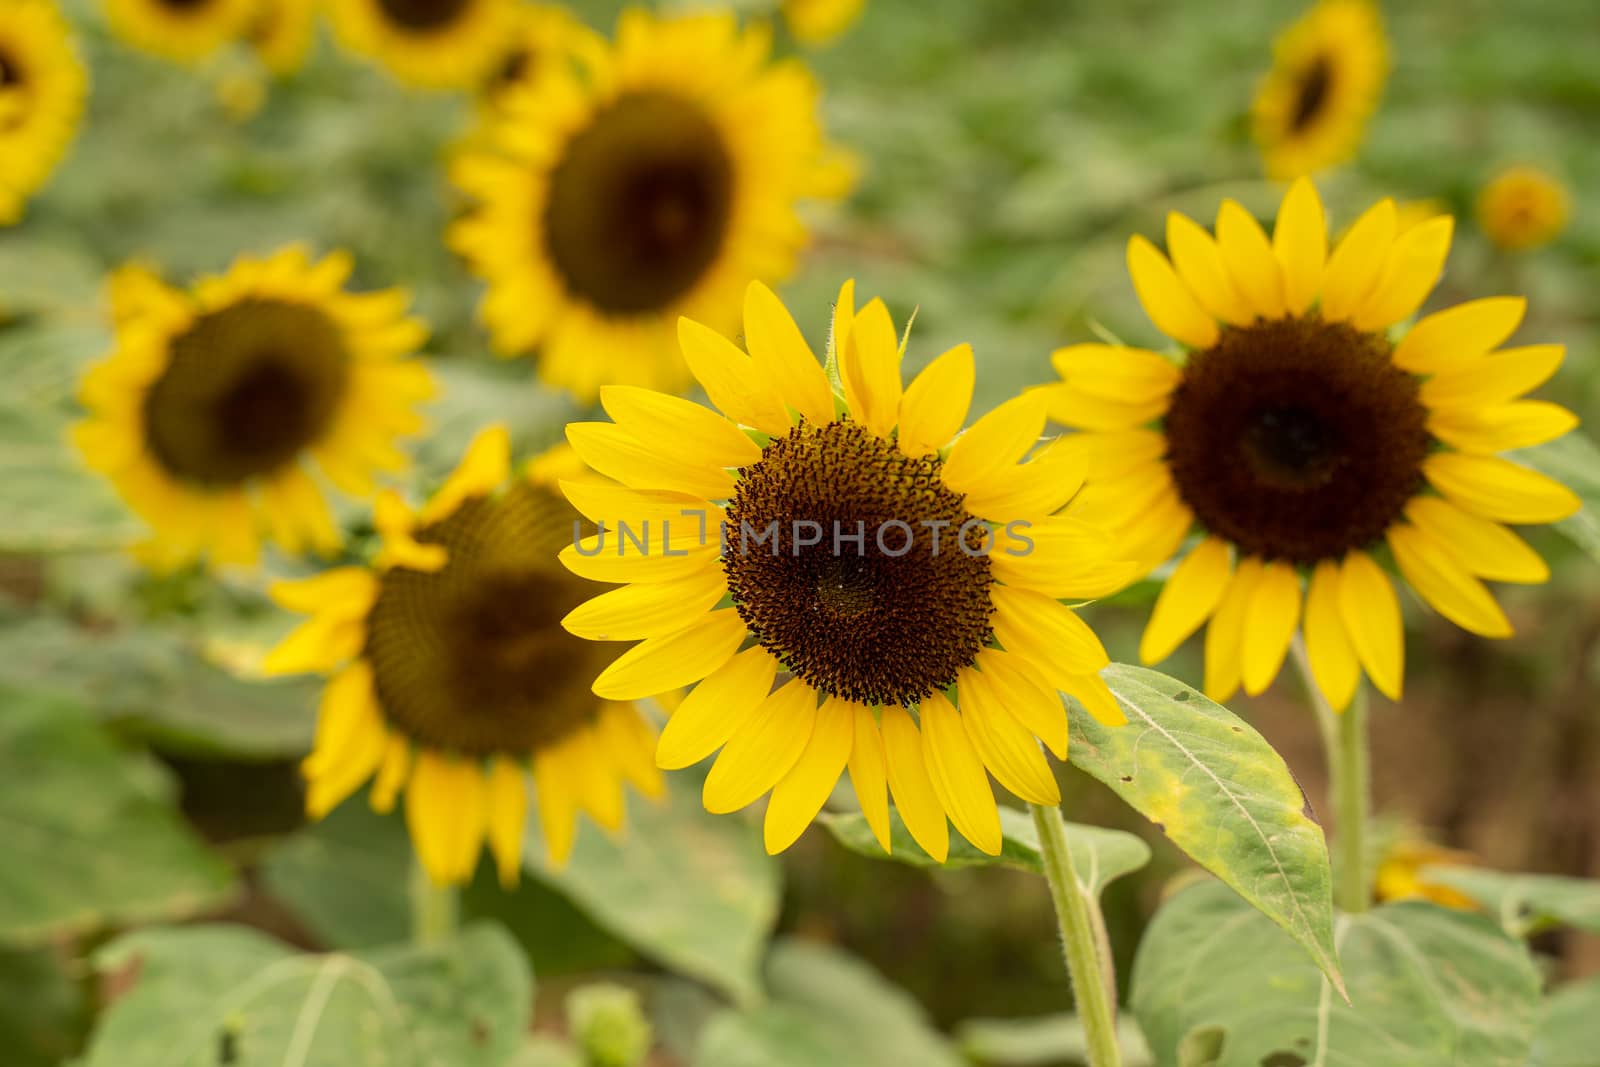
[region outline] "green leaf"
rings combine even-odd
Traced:
[[[6,1067],[55,1067],[74,1051],[88,1022],[88,1012],[79,987],[65,971],[63,954],[52,949],[29,951],[0,950],[0,1050],[4,1050]]]
[[[842,845],[854,852],[876,859],[890,859],[913,866],[954,868],[996,866],[1043,874],[1037,831],[1029,814],[1002,806],[1000,816],[1003,839],[999,856],[986,855],[957,834],[952,836],[948,861],[941,865],[928,856],[914,842],[895,810],[891,808],[891,853],[885,855],[862,814],[856,813],[825,814],[821,821]],[[1079,878],[1096,896],[1115,879],[1143,868],[1151,858],[1150,847],[1137,836],[1124,831],[1068,822],[1067,828],[1073,849],[1073,861]]]
[[[1069,700],[1072,731],[1069,760],[1099,780],[1161,829],[1181,849],[1289,933],[1338,987],[1339,969],[1332,941],[1331,875],[1324,836],[1294,775],[1271,745],[1243,720],[1176,679],[1142,668],[1113,663],[1102,675],[1129,715],[1126,726],[1106,727]]]
[[[1337,939],[1351,1003],[1345,1003],[1290,939],[1225,886],[1212,882],[1181,891],[1157,913],[1138,952],[1132,973],[1130,1001],[1160,1065],[1180,1064],[1179,1045],[1202,1028],[1219,1027],[1223,1034],[1217,1067],[1288,1067],[1315,1063],[1327,1067],[1371,1067],[1378,1064],[1420,1067],[1520,1067],[1527,1062],[1538,1006],[1539,976],[1526,949],[1482,917],[1420,902],[1391,904],[1366,913],[1340,916]]]
[[[1600,934],[1600,882],[1560,876],[1502,872],[1482,868],[1437,866],[1424,869],[1424,879],[1454,888],[1472,898],[1497,917],[1506,930],[1516,936],[1526,936],[1554,926],[1566,925]]]
[[[1528,1067],[1594,1067],[1596,1060],[1596,1019],[1600,1017],[1600,976],[1557,989],[1546,999]]]
[[[707,1027],[694,1062],[699,1067],[836,1067],[841,1064],[870,1064],[874,1067],[960,1067],[962,1061],[946,1041],[933,1030],[919,1006],[864,963],[837,950],[799,941],[784,941],[775,946],[767,969],[773,1002],[742,1014],[731,1011],[715,1018]]]
[[[532,1036],[506,1067],[584,1067],[581,1057],[577,1051],[559,1040],[543,1035]]]
[[[1088,1062],[1089,1052],[1084,1026],[1080,1018],[1071,1012],[1028,1019],[974,1019],[961,1024],[957,1033],[960,1048],[968,1058],[986,1067],[1054,1067],[1062,1063],[1084,1064]],[[1122,1053],[1122,1067],[1150,1067],[1154,1063],[1137,1023],[1130,1014],[1122,1013],[1117,1020],[1118,1043]]]
[[[102,975],[128,974],[134,985],[102,1016],[83,1067],[251,1067],[343,1067],[371,1063],[410,1067],[501,1067],[521,1047],[532,1007],[532,977],[513,941],[493,925],[472,925],[451,941],[430,948],[398,947],[359,954],[304,955],[247,927],[214,925],[144,930],[119,939],[96,954],[94,964]]]
[[[1583,502],[1582,510],[1557,524],[1557,529],[1595,559],[1600,560],[1600,446],[1583,434],[1575,431],[1544,445],[1518,452],[1512,457],[1562,483],[1575,492]]]
[[[118,751],[80,706],[0,689],[0,840],[5,841],[7,862],[0,872],[0,938],[27,942],[108,925],[184,916],[220,903],[232,892],[232,873],[191,834],[172,811],[170,784],[151,761]]]
[[[577,903],[592,919],[646,955],[673,970],[709,982],[742,1003],[759,997],[758,968],[779,907],[780,867],[766,854],[759,830],[745,819],[710,815],[704,811],[694,775],[668,775],[669,797],[657,805],[630,794],[626,834],[614,842],[591,823],[582,820],[572,858],[560,869],[548,863],[536,813],[530,813],[524,866]]]

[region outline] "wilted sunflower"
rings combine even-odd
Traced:
[[[1166,581],[1140,648],[1145,662],[1160,661],[1206,621],[1205,690],[1216,701],[1270,685],[1298,627],[1303,631],[1318,685],[1337,709],[1349,704],[1364,669],[1379,690],[1398,700],[1402,688],[1403,636],[1397,592],[1377,560],[1384,544],[1405,580],[1441,614],[1476,634],[1505,638],[1512,628],[1481,580],[1538,583],[1549,577],[1544,561],[1504,525],[1559,521],[1580,507],[1572,492],[1541,474],[1495,455],[1557,438],[1577,424],[1573,414],[1551,403],[1518,399],[1554,374],[1565,352],[1558,344],[1493,351],[1518,328],[1526,301],[1509,296],[1478,300],[1426,316],[1393,344],[1388,330],[1417,311],[1441,274],[1453,230],[1447,215],[1399,231],[1394,201],[1384,200],[1362,216],[1329,255],[1323,209],[1313,184],[1302,178],[1285,195],[1271,240],[1240,204],[1223,201],[1214,237],[1181,214],[1168,216],[1168,258],[1142,237],[1132,238],[1127,255],[1135,289],[1153,322],[1187,351],[1180,361],[1137,348],[1081,344],[1054,355],[1065,383],[1051,387],[1054,418],[1077,429],[1092,460],[1083,513],[1123,532],[1125,548],[1149,570],[1172,555],[1196,526],[1205,535]]]
[[[1484,232],[1494,244],[1506,250],[1521,251],[1540,246],[1554,239],[1566,224],[1569,212],[1569,197],[1566,188],[1553,176],[1537,167],[1522,165],[1509,168],[1499,174],[1484,187],[1477,201],[1477,219]]]
[[[388,811],[404,789],[406,818],[419,860],[436,883],[455,884],[470,880],[486,839],[504,883],[514,883],[520,868],[530,766],[547,850],[555,863],[570,855],[580,809],[613,832],[624,822],[624,781],[650,796],[660,796],[664,785],[651,757],[655,733],[630,703],[596,699],[588,686],[608,657],[601,648],[565,633],[559,620],[598,589],[559,566],[556,553],[571,542],[577,515],[556,488],[557,477],[582,477],[582,468],[564,446],[535,461],[523,477],[511,477],[508,434],[496,426],[474,440],[460,466],[425,506],[414,512],[393,492],[380,496],[374,517],[384,544],[372,567],[348,567],[273,587],[273,596],[283,607],[313,616],[270,655],[263,667],[271,673],[328,672],[313,754],[304,763],[310,816],[319,819],[374,776],[370,800],[376,811]]]
[[[1308,174],[1350,158],[1359,144],[1366,122],[1376,108],[1388,71],[1388,50],[1378,12],[1370,0],[1321,0],[1276,41],[1274,64],[1258,90],[1253,107],[1253,130],[1271,176],[1284,179]]]
[[[807,233],[794,211],[799,197],[842,192],[840,167],[828,162],[817,118],[818,92],[809,74],[796,61],[766,62],[770,38],[764,29],[739,30],[731,14],[664,20],[633,10],[621,17],[616,44],[594,57],[587,77],[564,67],[516,98],[510,112],[494,125],[488,142],[461,156],[452,172],[458,185],[480,204],[451,230],[451,243],[490,284],[481,312],[502,355],[539,351],[543,379],[590,399],[606,383],[636,384],[678,391],[688,380],[673,337],[680,314],[727,329],[737,322],[740,295],[748,280],[786,275]]]
[[[179,62],[194,62],[209,55],[245,34],[256,15],[258,0],[105,0],[106,13],[113,30],[127,42],[146,51]]]
[[[783,0],[782,10],[786,23],[795,39],[808,45],[820,45],[828,43],[843,33],[859,18],[865,7],[866,0]]]
[[[65,151],[80,118],[87,89],[87,74],[73,47],[70,28],[52,0],[14,0],[0,20],[0,226],[18,221],[27,198],[47,180]]]
[[[604,42],[563,7],[525,2],[515,8],[513,27],[501,44],[496,61],[489,66],[480,90],[485,102],[496,108],[504,106],[511,95],[560,69],[569,69],[576,56],[593,56],[604,50]]]
[[[703,786],[708,811],[734,812],[772,791],[764,828],[768,851],[782,851],[804,831],[847,766],[869,826],[887,849],[889,793],[915,839],[937,860],[948,854],[946,815],[976,847],[995,854],[1002,845],[997,810],[984,768],[1019,797],[1040,804],[1059,804],[1056,781],[1037,741],[1063,757],[1069,729],[1058,689],[1071,693],[1106,722],[1122,722],[1120,707],[1098,674],[1108,660],[1096,635],[1061,600],[1100,596],[1128,581],[1132,566],[1107,561],[1113,546],[1104,534],[1060,513],[1083,481],[1078,451],[1037,445],[1046,418],[1042,397],[1027,396],[1004,403],[959,437],[974,385],[973,350],[965,344],[946,352],[903,389],[900,340],[881,300],[855,311],[851,283],[841,291],[831,334],[843,390],[842,402],[787,311],[770,289],[753,282],[745,299],[744,332],[750,355],[702,324],[682,320],[682,354],[721,414],[695,403],[635,387],[607,386],[600,400],[615,422],[569,424],[568,437],[581,458],[620,486],[563,483],[569,499],[606,532],[564,549],[562,559],[576,574],[625,586],[585,603],[563,621],[574,634],[600,641],[638,641],[595,680],[595,693],[619,701],[696,683],[662,732],[656,762],[668,769],[685,767],[721,750]]]
[[[246,38],[267,68],[279,76],[292,73],[302,67],[314,41],[317,6],[318,0],[258,0],[256,12],[246,31]]]
[[[289,247],[264,260],[241,256],[225,276],[205,278],[187,292],[171,288],[142,267],[123,268],[112,280],[111,292],[117,339],[115,352],[84,375],[79,397],[91,416],[74,427],[74,439],[88,466],[108,476],[122,497],[156,532],[144,553],[148,563],[165,570],[208,556],[218,563],[248,564],[256,560],[263,529],[287,553],[334,551],[340,540],[320,487],[307,468],[314,462],[341,490],[356,494],[371,493],[373,471],[402,469],[406,462],[393,440],[423,426],[414,406],[433,392],[430,376],[420,363],[406,359],[426,338],[423,324],[404,315],[409,297],[398,290],[353,295],[342,288],[351,270],[350,256],[337,252],[313,264],[302,247]]]
[[[337,38],[350,51],[375,58],[400,81],[423,87],[444,89],[477,87],[502,56],[504,45],[513,30],[517,0],[329,0],[329,11]]]

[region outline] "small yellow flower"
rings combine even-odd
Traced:
[[[740,296],[750,278],[775,279],[789,273],[808,232],[795,210],[802,197],[841,195],[848,176],[822,140],[816,84],[796,61],[768,62],[769,34],[760,27],[741,31],[730,14],[664,19],[632,10],[621,18],[615,44],[586,59],[584,75],[564,64],[519,94],[485,137],[456,161],[453,180],[477,205],[451,229],[450,243],[490,285],[480,313],[502,355],[537,353],[542,379],[591,400],[603,384],[624,383],[676,391],[687,385],[687,373],[673,338],[681,315],[729,329],[737,321]]]
[[[256,14],[258,0],[104,0],[107,16],[113,30],[131,45],[177,62],[193,64],[243,36]]]
[[[563,446],[513,476],[507,432],[496,426],[478,435],[454,473],[423,507],[413,510],[392,492],[379,498],[374,516],[384,546],[373,566],[346,567],[273,587],[273,596],[284,608],[312,616],[269,655],[262,667],[269,673],[328,673],[313,751],[304,764],[309,816],[320,819],[370,779],[373,809],[390,811],[403,792],[406,821],[420,861],[435,883],[458,884],[470,880],[486,842],[504,885],[515,884],[521,865],[530,771],[546,848],[553,862],[564,863],[572,850],[580,810],[614,834],[624,825],[624,783],[653,798],[663,795],[663,781],[651,758],[655,732],[631,703],[595,698],[588,685],[608,657],[603,648],[573,637],[561,628],[560,618],[595,593],[598,587],[565,571],[556,560],[579,518],[555,485],[559,477],[583,479],[583,470]]]
[[[1451,908],[1468,911],[1480,910],[1476,901],[1465,893],[1427,878],[1424,869],[1433,866],[1456,866],[1471,865],[1475,859],[1469,854],[1416,840],[1401,840],[1390,846],[1380,860],[1375,877],[1375,896],[1380,901],[1390,901],[1423,899]]]
[[[808,45],[818,46],[827,44],[842,34],[858,20],[865,7],[865,0],[782,0],[782,12],[790,31],[796,40]]]
[[[0,227],[20,220],[27,199],[48,180],[76,132],[87,91],[87,73],[74,48],[70,28],[52,0],[12,0],[0,21]]]
[[[1393,700],[1401,695],[1404,647],[1399,599],[1380,561],[1385,548],[1402,576],[1439,613],[1479,636],[1509,637],[1512,626],[1482,581],[1541,583],[1550,575],[1544,561],[1505,524],[1550,524],[1579,510],[1577,496],[1551,479],[1497,455],[1558,438],[1577,424],[1571,411],[1522,396],[1554,375],[1565,354],[1561,344],[1499,349],[1520,324],[1527,301],[1510,296],[1478,300],[1428,315],[1393,343],[1390,330],[1417,312],[1441,275],[1453,230],[1447,215],[1401,230],[1394,201],[1385,199],[1364,214],[1329,254],[1323,205],[1309,179],[1287,191],[1271,238],[1239,203],[1223,201],[1214,235],[1179,213],[1168,216],[1166,255],[1141,236],[1129,242],[1128,262],[1136,292],[1153,322],[1184,349],[1178,358],[1132,347],[1077,345],[1054,354],[1064,383],[1048,388],[1055,420],[1074,428],[1091,461],[1083,514],[1120,532],[1122,547],[1148,571],[1181,550],[1192,530],[1202,535],[1165,583],[1140,647],[1144,662],[1161,661],[1207,621],[1205,692],[1224,702],[1242,685],[1252,695],[1271,684],[1297,631],[1303,633],[1317,683],[1336,709],[1349,705],[1363,672]]]
[[[1570,206],[1569,195],[1565,186],[1552,175],[1536,167],[1521,165],[1504,170],[1484,187],[1477,202],[1477,219],[1484,233],[1500,248],[1512,251],[1522,251],[1546,244],[1558,236],[1568,221]]]
[[[416,86],[439,89],[473,88],[481,84],[502,55],[504,44],[512,34],[516,22],[517,0],[326,0],[337,39],[350,51],[376,59],[399,80]]]
[[[1320,0],[1276,41],[1274,65],[1257,92],[1252,113],[1253,131],[1271,177],[1285,179],[1312,173],[1350,158],[1358,147],[1367,121],[1375,110],[1388,72],[1388,50],[1378,12],[1370,0]]]
[[[1004,403],[961,434],[975,385],[973,349],[961,344],[935,359],[908,387],[901,383],[902,340],[880,299],[856,309],[851,282],[840,293],[831,333],[842,397],[776,295],[752,282],[743,307],[746,350],[687,318],[679,331],[689,368],[719,410],[637,387],[607,386],[599,398],[613,421],[569,424],[568,439],[591,468],[620,485],[564,484],[569,500],[604,531],[562,551],[573,573],[622,586],[579,607],[563,621],[571,632],[596,641],[637,641],[593,683],[596,694],[619,701],[693,684],[662,734],[655,758],[664,769],[682,769],[720,751],[703,786],[708,811],[738,811],[770,792],[764,827],[768,851],[780,852],[804,832],[847,767],[864,815],[881,844],[889,846],[889,795],[920,847],[942,862],[948,851],[947,817],[976,848],[998,854],[1002,834],[987,774],[1030,803],[1059,805],[1058,785],[1039,743],[1060,758],[1067,752],[1068,720],[1058,691],[1070,692],[1103,722],[1121,723],[1124,713],[1098,672],[1109,663],[1099,639],[1066,603],[1108,594],[1132,574],[1106,535],[1062,510],[1081,487],[1084,460],[1075,449],[1037,445],[1046,419],[1043,398],[1031,394]]]
[[[424,366],[407,358],[427,336],[421,323],[405,316],[408,295],[396,290],[357,295],[343,290],[353,263],[341,252],[312,263],[303,247],[292,246],[264,259],[241,257],[225,276],[205,278],[187,292],[171,288],[142,266],[124,267],[110,282],[117,349],[82,378],[79,398],[91,414],[72,431],[85,463],[108,477],[121,496],[156,532],[142,554],[150,565],[166,570],[209,557],[217,563],[249,565],[256,560],[263,532],[290,554],[336,551],[341,541],[312,465],[347,493],[370,494],[374,470],[401,470],[407,462],[394,440],[423,428],[414,407],[434,390]]]

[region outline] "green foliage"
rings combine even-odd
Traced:
[[[983,1067],[1051,1067],[1063,1063],[1085,1063],[1089,1054],[1083,1023],[1075,1014],[1061,1014],[1030,1019],[975,1019],[962,1024],[958,1033],[958,1042],[963,1054]],[[1137,1023],[1130,1014],[1124,1013],[1117,1018],[1118,1041],[1124,1067],[1152,1067],[1154,1062]]]
[[[449,942],[430,948],[400,947],[355,954],[305,955],[244,927],[215,925],[141,931],[116,940],[94,956],[100,974],[125,976],[133,987],[103,1015],[83,1067],[283,1067],[342,1067],[370,1063],[417,1067],[446,1062],[454,1067],[501,1067],[520,1046],[532,1003],[532,979],[522,954],[503,932],[491,926],[470,927]]]
[[[76,1046],[81,1031],[87,1026],[87,1007],[76,984],[68,976],[61,953],[53,949],[35,950],[0,949],[0,1050],[4,1050],[7,1067],[57,1067]]]
[[[1527,949],[1481,917],[1422,903],[1395,904],[1338,919],[1338,946],[1350,997],[1348,1004],[1284,934],[1223,885],[1211,883],[1184,890],[1162,908],[1142,941],[1132,977],[1131,1003],[1161,1067],[1182,1063],[1177,1050],[1188,1036],[1204,1028],[1221,1027],[1219,1055],[1201,1060],[1222,1067],[1291,1067],[1312,1064],[1345,1067],[1403,1063],[1410,1067],[1520,1067],[1527,1062],[1539,1006],[1539,976]],[[1215,1034],[1205,1040],[1215,1049]]]
[[[1559,523],[1557,528],[1593,558],[1600,560],[1600,446],[1582,432],[1574,431],[1552,442],[1520,453],[1518,457],[1532,467],[1563,483],[1577,494],[1583,503],[1583,509],[1577,514]]]
[[[1427,881],[1439,883],[1461,891],[1478,902],[1514,936],[1526,936],[1554,926],[1565,925],[1600,934],[1600,882],[1559,876],[1500,872],[1474,867],[1436,867],[1426,869],[1424,876]]]
[[[1546,1001],[1528,1067],[1591,1067],[1596,1061],[1596,1020],[1600,1018],[1600,977],[1558,988]]]
[[[1182,683],[1151,670],[1115,664],[1103,673],[1130,719],[1124,727],[1105,727],[1073,703],[1070,761],[1105,784],[1163,831],[1170,840],[1292,936],[1336,985],[1340,980],[1332,938],[1331,876],[1324,837],[1301,788],[1279,754],[1246,722]]]

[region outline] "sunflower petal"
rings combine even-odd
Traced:
[[[1043,679],[1030,663],[1018,654],[991,648],[982,651],[975,664],[1004,708],[1015,717],[1059,759],[1065,759],[1069,743],[1069,720],[1057,689]]]
[[[1321,308],[1323,317],[1331,321],[1350,319],[1377,285],[1395,241],[1398,218],[1396,203],[1391,199],[1384,199],[1363,214],[1340,241],[1330,256],[1324,277]]]
[[[741,729],[771,692],[778,668],[776,660],[758,645],[739,653],[692,690],[668,719],[657,745],[656,761],[660,768],[671,770],[687,767],[711,755]]]
[[[1556,373],[1565,358],[1565,345],[1551,344],[1504,350],[1490,355],[1462,360],[1422,384],[1419,397],[1428,408],[1472,408],[1510,401],[1545,383]]]
[[[943,482],[959,493],[980,489],[988,480],[1003,474],[1037,444],[1046,423],[1046,402],[1036,394],[1025,393],[1003,403],[981,418],[956,440],[942,470]]]
[[[747,434],[726,418],[698,403],[652,390],[632,386],[608,385],[599,389],[600,403],[608,415],[634,439],[670,448],[673,459],[690,465],[727,468],[742,466],[759,460],[762,450]]]
[[[1374,331],[1384,329],[1414,314],[1433,290],[1442,274],[1451,244],[1454,222],[1450,216],[1438,216],[1404,231],[1396,239],[1387,265],[1376,287],[1354,312],[1353,321],[1357,329]]]
[[[816,719],[817,691],[795,678],[765,699],[752,716],[724,746],[707,776],[703,790],[703,801],[707,811],[717,814],[726,814],[746,807],[775,786],[800,758],[810,739]]]
[[[1441,546],[1456,563],[1471,573],[1490,580],[1537,585],[1548,580],[1550,572],[1547,564],[1522,538],[1504,526],[1461,509],[1441,498],[1419,495],[1407,504],[1405,512],[1407,518],[1434,542]]]
[[[1221,602],[1232,575],[1231,553],[1227,543],[1216,537],[1207,537],[1179,563],[1162,588],[1140,643],[1140,658],[1143,663],[1152,664],[1165,659],[1209,618]]]
[[[683,619],[710,612],[727,592],[726,576],[714,568],[707,568],[670,581],[630,584],[599,595],[579,605],[560,621],[569,633],[589,640],[604,641],[626,641],[664,636],[682,628]]]
[[[759,375],[749,357],[734,344],[710,328],[687,318],[681,318],[677,324],[681,350],[691,373],[704,389],[711,402],[731,420],[775,435],[788,432],[790,421],[781,401],[773,392],[768,382]]]
[[[826,424],[834,419],[833,393],[824,371],[789,312],[773,291],[759,281],[752,281],[746,290],[744,316],[746,341],[756,374],[772,382],[782,400],[813,424]]]
[[[1575,514],[1582,507],[1580,499],[1564,486],[1542,474],[1497,457],[1442,452],[1431,455],[1424,461],[1423,471],[1428,481],[1446,497],[1466,510],[1496,521],[1517,524],[1539,524],[1555,522]]]
[[[936,452],[947,444],[961,429],[969,410],[975,382],[975,363],[971,344],[961,344],[940,355],[915,378],[905,392],[900,402],[898,441],[900,449],[908,456],[916,457]]]
[[[1038,804],[1060,805],[1059,787],[1035,736],[1006,710],[1000,697],[983,673],[968,669],[958,678],[959,719],[974,750],[983,764],[1000,784],[1025,801]]]
[[[1483,455],[1491,455],[1539,445],[1563,436],[1578,426],[1579,420],[1573,412],[1553,403],[1524,400],[1472,410],[1433,412],[1427,422],[1427,429],[1437,438],[1461,452]]]
[[[526,772],[518,763],[504,756],[496,756],[491,763],[487,783],[488,840],[502,887],[509,890],[515,887],[520,877],[522,845],[528,804]]]
[[[1209,698],[1219,703],[1225,703],[1238,690],[1241,680],[1245,619],[1263,570],[1262,563],[1257,557],[1250,557],[1239,563],[1208,626],[1204,646],[1204,691]]]
[[[1328,246],[1327,224],[1323,207],[1314,185],[1309,178],[1301,177],[1294,182],[1282,201],[1273,233],[1273,250],[1282,270],[1286,310],[1290,315],[1302,315],[1307,311],[1321,290]]]
[[[1049,681],[1054,682],[1061,677],[1096,673],[1110,662],[1104,647],[1093,631],[1077,614],[1060,602],[1041,593],[997,584],[990,589],[994,610],[992,619],[995,635],[1003,647],[1024,657]]]
[[[1215,240],[1202,226],[1178,212],[1170,212],[1167,217],[1167,246],[1175,271],[1207,313],[1230,325],[1241,326],[1253,321],[1255,314],[1234,284]]]
[[[830,697],[820,708],[809,740],[799,759],[773,789],[764,820],[764,843],[769,854],[778,854],[795,842],[821,810],[846,767],[854,742],[854,716],[849,702]]]
[[[1233,282],[1258,317],[1277,318],[1285,314],[1284,284],[1282,268],[1265,233],[1255,217],[1234,200],[1224,199],[1220,207],[1216,225],[1218,245]]]
[[[1193,349],[1206,349],[1215,343],[1219,335],[1217,324],[1206,312],[1177,274],[1166,257],[1141,235],[1130,239],[1127,251],[1127,263],[1138,298],[1153,323],[1166,335]]]
[[[942,693],[935,692],[921,702],[922,749],[930,783],[941,805],[962,835],[981,851],[990,855],[999,855],[1002,839],[997,807],[983,766],[961,722],[961,715]]]
[[[1415,527],[1401,523],[1389,528],[1386,538],[1396,562],[1405,578],[1428,603],[1447,618],[1473,633],[1490,638],[1510,637],[1512,629],[1502,610],[1481,582],[1455,563],[1445,549]]]
[[[1360,683],[1360,664],[1342,619],[1339,603],[1340,581],[1338,562],[1324,559],[1318,563],[1311,577],[1306,598],[1303,627],[1307,654],[1316,684],[1333,710],[1342,711],[1348,707]]]
[[[1395,349],[1393,360],[1396,365],[1410,372],[1420,374],[1438,373],[1464,365],[1492,350],[1509,338],[1521,322],[1526,310],[1527,300],[1521,297],[1494,297],[1472,301],[1426,316],[1407,332]]]
[[[904,708],[895,705],[882,708],[881,728],[889,789],[902,820],[916,842],[935,862],[944,863],[948,856],[948,829],[945,811],[931,781],[919,731]]]
[[[876,436],[886,437],[894,427],[902,397],[900,369],[901,354],[898,340],[887,307],[876,297],[854,315],[840,361],[841,377],[848,406],[852,416]]]
[[[1266,564],[1253,592],[1246,613],[1244,627],[1243,682],[1246,692],[1252,696],[1264,691],[1278,674],[1299,622],[1301,610],[1300,579],[1294,567],[1282,560]]]
[[[882,734],[870,709],[860,704],[852,704],[854,740],[848,764],[849,773],[858,804],[874,836],[886,853],[891,852],[891,827],[889,818],[887,772]]]
[[[677,632],[640,642],[608,666],[594,682],[592,688],[596,695],[611,700],[641,699],[700,681],[732,659],[747,635],[745,623],[736,610],[729,608],[710,612]]]
[[[1366,552],[1355,551],[1346,556],[1340,568],[1338,595],[1338,606],[1345,628],[1362,666],[1377,688],[1392,700],[1399,701],[1403,692],[1404,638],[1400,605],[1392,581]]]

